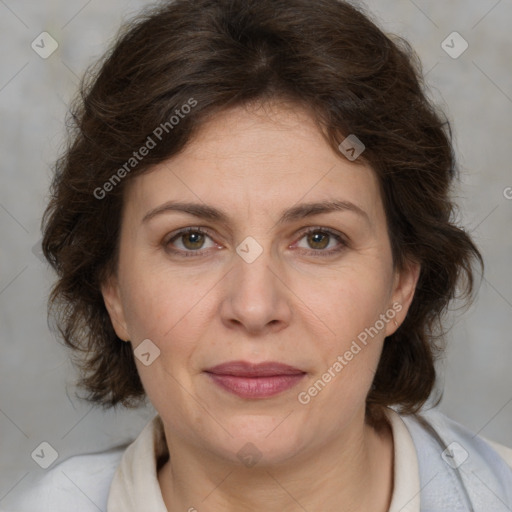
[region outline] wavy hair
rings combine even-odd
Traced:
[[[49,203],[42,220],[44,254],[59,276],[49,298],[49,313],[55,316],[61,337],[73,351],[88,399],[104,406],[136,406],[145,395],[135,364],[131,345],[118,340],[101,295],[101,283],[116,269],[124,186],[135,176],[178,153],[192,139],[202,123],[221,110],[258,101],[285,100],[308,109],[325,138],[335,151],[346,136],[355,133],[367,148],[359,160],[371,166],[377,176],[384,204],[395,269],[401,269],[409,259],[421,262],[421,271],[414,299],[402,326],[386,340],[366,405],[367,423],[377,426],[382,422],[382,406],[397,405],[402,413],[417,413],[432,393],[436,379],[435,362],[445,347],[441,320],[453,298],[459,297],[470,303],[474,286],[474,263],[484,261],[468,234],[455,223],[451,189],[457,174],[449,122],[427,97],[418,58],[405,39],[384,33],[364,10],[337,0],[178,0],[163,2],[143,11],[123,28],[106,54],[85,73],[70,113],[68,146],[56,162]],[[131,160],[157,128],[165,126],[160,140],[143,159]],[[175,124],[170,122],[192,98],[197,104]],[[114,173],[123,178],[112,183]]]

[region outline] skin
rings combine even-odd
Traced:
[[[403,307],[395,318],[399,326],[413,298],[420,266],[411,262],[401,273],[394,270],[384,211],[376,176],[369,166],[350,161],[329,146],[308,112],[291,104],[279,103],[232,108],[208,120],[184,151],[131,180],[125,192],[118,270],[101,288],[116,333],[135,347],[148,338],[162,351],[152,364],[145,366],[136,358],[138,370],[148,397],[163,420],[171,458],[157,473],[167,510],[230,511],[388,511],[393,489],[393,442],[390,426],[378,432],[365,424],[365,403],[386,337],[398,328],[392,320],[306,405],[299,403],[297,395],[318,380],[359,335],[397,302]],[[298,385],[275,396],[262,399],[242,399],[214,385],[204,369],[232,360],[284,362],[308,373]],[[297,204],[333,200],[351,201],[367,215],[348,210],[317,214],[278,225],[281,212]],[[168,211],[141,222],[146,213],[171,200],[201,203],[226,211],[228,223],[206,220],[184,212]],[[246,263],[235,250],[247,236],[253,237],[264,251],[254,262]],[[262,455],[256,466],[246,467],[236,454],[249,441]],[[178,229],[202,227],[210,231],[206,236],[175,236]],[[330,229],[344,238],[346,245],[321,230]],[[316,237],[302,233],[309,227],[317,228]],[[329,256],[326,251],[340,248]]]

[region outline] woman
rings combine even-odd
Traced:
[[[465,231],[453,223],[450,189],[456,174],[448,124],[424,96],[418,62],[405,41],[385,35],[365,14],[344,2],[333,0],[178,0],[147,12],[126,28],[85,86],[73,114],[77,127],[69,148],[57,164],[51,200],[45,215],[43,249],[59,277],[50,299],[65,341],[78,355],[89,400],[105,406],[133,406],[147,397],[158,413],[130,446],[106,453],[74,457],[52,468],[20,506],[18,510],[199,511],[328,511],[511,510],[512,504],[512,457],[509,449],[486,441],[435,410],[422,409],[436,386],[435,359],[443,352],[441,317],[459,289],[470,302],[475,263],[483,263],[479,252]]]

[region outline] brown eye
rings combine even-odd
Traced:
[[[165,248],[171,252],[179,255],[188,256],[200,256],[208,249],[216,246],[210,235],[202,229],[191,227],[180,231],[166,241],[164,243]],[[210,239],[211,241],[209,246],[205,246],[206,239]],[[203,248],[205,251],[201,251]]]
[[[314,249],[325,249],[329,243],[329,239],[330,235],[319,231],[308,233],[307,237],[309,245]]]
[[[303,250],[308,254],[316,256],[326,256],[333,255],[340,252],[348,247],[348,244],[342,235],[328,229],[320,228],[312,228],[302,234],[301,240],[306,239],[307,247],[297,245],[297,247]],[[307,249],[313,249],[308,251]]]
[[[180,235],[183,241],[183,245],[188,249],[194,250],[195,249],[200,249],[204,243],[204,234],[197,232],[191,232]]]

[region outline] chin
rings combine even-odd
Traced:
[[[284,462],[295,455],[302,445],[298,430],[300,426],[292,425],[290,419],[280,418],[277,422],[274,417],[252,416],[238,423],[233,421],[227,429],[233,437],[226,436],[222,442],[230,460],[237,463],[241,462],[249,468],[251,464],[266,465],[275,465]],[[290,420],[290,425],[283,425]]]

